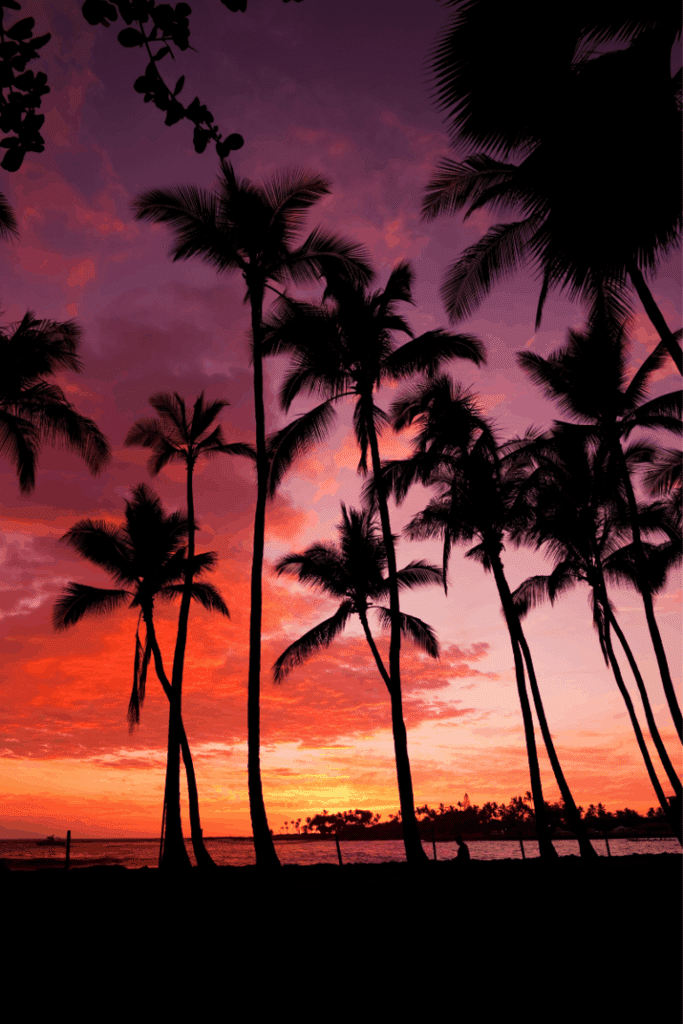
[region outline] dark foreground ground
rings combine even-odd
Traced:
[[[574,1015],[591,1022],[619,1013],[630,1019],[641,1013],[681,1020],[683,858],[676,854],[641,855],[584,861],[567,856],[548,866],[539,860],[429,864],[418,870],[405,864],[286,866],[270,874],[253,867],[227,868],[175,878],[154,870],[99,866],[74,870],[0,871],[7,980],[29,970],[28,1006],[50,1010],[56,1001],[41,1002],[41,992],[60,993],[80,1017],[89,1008],[76,994],[84,988],[99,992],[97,1015],[113,1013],[118,1000],[134,1018],[192,1007],[194,1017],[219,1001],[225,1016],[244,1016],[237,1008],[246,999],[254,1014],[270,1013],[360,1018],[442,1013],[484,1019],[522,1013],[527,1020],[561,1020]]]

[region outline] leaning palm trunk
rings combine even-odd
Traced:
[[[594,587],[597,598],[604,614],[604,627],[602,631],[602,636],[604,647],[618,687],[626,706],[641,754],[645,763],[647,772],[656,794],[661,808],[679,842],[683,846],[682,824],[677,815],[673,814],[658,778],[648,750],[629,694],[624,682],[622,674],[613,650],[610,634],[609,603],[603,579],[601,579]]]
[[[518,639],[518,620],[517,615],[498,552],[489,549],[489,557],[500,597],[513,651],[517,687],[522,713],[528,757],[532,792],[535,808],[536,829],[540,855],[548,859],[557,858],[557,853],[551,841],[542,789],[532,716],[526,688],[520,645]]]
[[[642,597],[647,621],[667,701],[679,738],[683,743],[683,720],[674,689],[663,644],[655,616],[651,589],[648,583],[646,561],[643,549],[636,500],[621,444],[617,440],[614,447],[619,461],[623,483],[626,490],[632,534],[638,587]]]
[[[215,863],[206,849],[203,840],[199,809],[198,792],[194,767],[189,745],[181,717],[180,747],[187,778],[189,815],[190,820],[192,845],[198,867],[205,868],[217,867]],[[170,703],[171,700],[171,687],[165,672],[161,655],[153,623],[152,615],[148,613],[145,618],[148,639],[152,649],[157,676]]]
[[[590,859],[599,856],[592,845],[585,825],[581,818],[561,767],[549,729],[541,697],[529,648],[524,635],[521,625],[518,620],[518,629],[517,638],[524,658],[535,707],[547,752],[565,805],[568,822],[578,840],[581,856]]]
[[[680,347],[668,326],[647,285],[641,271],[633,260],[628,267],[628,272],[634,287],[649,318],[667,349],[679,372],[683,375],[683,356]]]
[[[168,869],[174,869],[192,867],[184,844],[180,810],[180,749],[182,728],[182,684],[193,576],[192,569],[194,554],[194,513],[192,495],[191,470],[188,466],[187,486],[189,531],[188,536],[188,557],[178,622],[178,626],[172,673],[165,800],[165,830],[161,860],[161,867]]]
[[[608,614],[609,621],[619,640],[632,670],[643,705],[649,730],[663,766],[676,795],[680,799],[683,794],[683,788],[667,752],[656,724],[642,677],[630,647],[611,609],[609,609]]]
[[[396,766],[406,859],[410,863],[426,863],[428,859],[421,842],[415,811],[414,797],[407,742],[407,735],[403,717],[400,672],[400,613],[395,552],[391,530],[386,492],[382,474],[377,438],[372,411],[372,395],[364,401],[368,436],[384,545],[386,550],[390,604],[391,628],[389,666],[391,710]]]
[[[253,345],[254,383],[254,400],[256,435],[257,497],[254,524],[251,588],[248,683],[248,787],[254,846],[257,866],[280,867],[268,824],[263,795],[260,762],[260,691],[262,604],[262,579],[265,531],[265,516],[268,480],[268,461],[265,437],[265,414],[263,394],[263,360],[261,348],[261,331],[263,287],[259,284],[249,280]]]
[[[386,685],[390,695],[392,722],[392,729],[399,796],[401,804],[401,817],[403,828],[404,844],[406,848],[406,857],[409,862],[418,862],[416,857],[409,856],[404,814],[404,796],[408,797],[405,803],[408,807],[412,806],[414,816],[414,799],[410,766],[407,744],[407,734],[403,718],[401,694],[396,695],[389,675],[386,670],[370,630],[367,615],[359,609],[359,616],[369,645],[379,671]],[[420,849],[424,852],[418,830],[418,839]]]

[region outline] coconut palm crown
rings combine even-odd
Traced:
[[[383,541],[370,510],[359,511],[342,505],[342,520],[338,527],[340,540],[338,545],[318,543],[311,546],[302,554],[291,554],[282,558],[276,565],[278,575],[293,575],[301,582],[312,586],[328,596],[341,601],[334,615],[320,623],[289,646],[277,660],[273,668],[275,681],[280,683],[293,668],[304,663],[316,650],[327,647],[355,613],[359,616],[383,679],[390,690],[390,678],[379,656],[369,629],[367,614],[370,609],[376,611],[382,628],[391,627],[390,609],[376,602],[388,597],[389,583],[386,577],[387,559]],[[396,573],[400,590],[442,582],[442,575],[438,567],[417,559]],[[401,614],[401,631],[431,657],[437,658],[439,653],[438,642],[432,628],[416,616]]]
[[[83,458],[90,472],[98,474],[112,456],[109,443],[93,420],[78,413],[59,386],[47,379],[63,369],[81,372],[82,365],[78,352],[82,331],[74,320],[63,322],[37,319],[31,312],[27,312],[21,322],[0,330],[0,349],[3,359],[3,380],[0,386],[0,448],[16,466],[21,494],[31,493],[35,486],[36,466],[42,440],[59,444],[75,452]]]

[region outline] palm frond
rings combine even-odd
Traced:
[[[35,473],[40,444],[40,435],[39,430],[31,421],[19,416],[11,414],[4,409],[0,408],[0,454],[8,457],[13,464],[18,474],[19,485],[21,494],[29,494],[35,486]]]
[[[402,635],[410,639],[422,650],[435,659],[439,659],[439,643],[433,628],[419,618],[400,612],[400,627]],[[382,628],[391,629],[391,614],[388,608],[375,606]]]
[[[64,630],[80,621],[85,615],[104,615],[116,610],[131,599],[132,595],[129,591],[99,588],[71,582],[65,588],[53,607],[52,618],[53,625],[56,630]]]
[[[18,225],[13,211],[5,195],[0,193],[0,238],[4,241],[12,237],[19,237]]]
[[[105,570],[119,583],[132,583],[135,577],[130,565],[130,553],[127,549],[121,530],[101,520],[83,519],[74,524],[61,538],[78,552],[85,559]]]
[[[336,414],[333,403],[335,399],[330,399],[308,412],[298,417],[281,430],[270,436],[267,443],[269,463],[268,494],[273,497],[283,477],[294,461],[316,444],[323,442],[329,433]]]
[[[423,560],[415,560],[396,572],[396,578],[399,589],[412,589],[419,586],[438,584],[443,585],[443,574],[441,569],[434,565]]]
[[[328,647],[332,641],[344,628],[353,611],[353,604],[349,601],[344,601],[333,615],[314,627],[288,647],[273,665],[274,682],[280,682],[296,667],[302,664],[318,650]]]
[[[341,553],[334,546],[319,543],[311,546],[302,554],[289,554],[280,559],[275,566],[277,574],[295,576],[301,583],[309,584],[334,597],[346,597],[349,582],[348,575]]]
[[[209,611],[217,611],[229,618],[230,614],[228,608],[216,587],[211,584],[194,580],[192,584],[192,590],[191,597]],[[184,583],[167,585],[160,588],[157,593],[158,598],[165,601],[171,601],[182,596],[184,589]]]
[[[319,280],[322,276],[343,274],[346,279],[358,285],[366,285],[374,275],[368,250],[363,246],[348,240],[333,232],[317,227],[298,248],[285,257],[280,265],[278,279],[286,279],[295,284],[303,284]]]
[[[521,221],[494,226],[476,243],[466,249],[460,258],[448,268],[441,290],[441,294],[450,322],[465,319],[472,313],[489,292],[494,283],[508,277],[516,271],[526,257],[527,244],[541,221],[533,216]]]
[[[659,453],[657,461],[644,475],[643,480],[650,494],[658,496],[662,496],[681,485],[683,477],[683,454],[678,449],[662,448]]]
[[[486,362],[485,350],[482,342],[477,336],[462,334],[450,334],[440,329],[436,329],[425,333],[413,339],[391,353],[385,363],[385,372],[388,377],[397,380],[411,375],[417,372],[423,372],[432,377],[439,371],[443,363],[455,358],[470,360],[478,366]]]
[[[431,220],[442,214],[451,215],[462,209],[469,203],[474,203],[493,187],[508,183],[518,170],[516,166],[497,161],[484,154],[476,154],[459,163],[448,158],[441,159],[437,165],[437,171],[428,183],[422,203],[421,217],[426,220]]]

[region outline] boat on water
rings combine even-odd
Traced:
[[[54,835],[51,835],[41,840],[36,840],[36,845],[45,846],[66,846],[66,841],[55,837]]]

